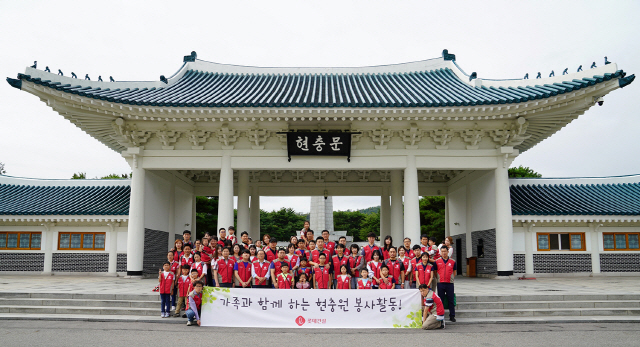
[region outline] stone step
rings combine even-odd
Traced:
[[[516,310],[500,309],[470,310],[456,310],[456,318],[480,318],[511,317],[555,316],[640,316],[640,308],[564,308],[562,309],[514,309]]]
[[[160,316],[160,310],[159,305],[156,309],[150,308],[116,307],[91,307],[69,306],[40,306],[4,305],[0,307],[0,313],[15,313],[42,314],[70,314],[93,315],[122,315],[145,316]]]
[[[51,299],[29,298],[0,298],[0,307],[5,305],[22,306],[69,306],[92,307],[123,307],[146,308],[160,308],[160,301],[142,301],[120,300],[106,300],[84,299]]]
[[[611,300],[640,300],[640,294],[614,294],[604,295],[590,294],[574,295],[552,294],[541,294],[537,295],[505,295],[501,296],[497,295],[487,296],[480,295],[476,296],[472,295],[457,295],[457,303],[476,302],[502,302],[525,301],[589,301],[594,300],[598,301]]]
[[[504,302],[457,302],[456,310],[476,310],[499,309],[552,309],[575,308],[636,308],[640,307],[640,301],[636,300],[600,300],[598,301],[550,301],[546,302],[542,301],[526,301]]]
[[[53,314],[21,313],[17,314],[13,313],[0,313],[0,321],[5,320],[26,320],[30,321],[39,320],[64,321],[80,321],[103,322],[140,322],[153,323],[186,324],[186,318],[176,318],[172,317],[168,318],[161,318],[159,314],[152,316],[120,315],[103,315],[81,314]]]
[[[0,298],[29,298],[52,299],[78,299],[101,300],[118,300],[147,301],[160,302],[160,297],[158,293],[153,293],[141,295],[131,294],[81,294],[59,293],[33,293],[11,292],[0,292]]]
[[[565,323],[640,323],[640,316],[544,316],[522,317],[507,317],[473,318],[464,318],[456,316],[457,323],[450,323],[447,319],[446,323],[447,325],[454,324],[542,324]],[[1,314],[0,319],[2,319]]]

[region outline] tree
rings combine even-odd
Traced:
[[[6,174],[5,165],[4,163],[0,162],[0,175],[2,175]]]
[[[375,233],[378,237],[380,234],[380,213],[370,213],[372,214],[367,214],[364,220],[360,229],[359,235],[359,239],[356,239],[354,234],[354,241],[367,241],[367,234],[371,232]]]
[[[212,235],[217,235],[218,204],[218,197],[214,197],[196,196],[196,230],[198,236],[204,235],[204,233],[208,232]]]
[[[77,172],[79,173],[74,173],[71,179],[86,179],[86,173],[84,172]]]
[[[528,167],[523,167],[521,164],[519,167],[511,168],[508,169],[508,174],[509,178],[528,178],[526,177],[539,178],[543,176],[541,174],[534,171]]]
[[[129,179],[133,176],[130,174],[122,174],[120,175],[113,173],[106,176],[101,177],[100,179]]]
[[[298,231],[302,229],[307,215],[297,213],[291,208],[282,208],[277,211],[268,212],[261,210],[260,213],[260,229],[261,237],[266,234],[268,234],[280,241],[288,241],[291,236],[296,235]]]
[[[445,198],[441,196],[425,196],[420,199],[419,204],[420,212],[421,234],[426,234],[430,237],[434,237],[439,241],[444,239],[445,233]]]
[[[368,215],[363,213],[359,211],[333,211],[334,229],[337,230],[343,230],[347,231],[347,236],[353,236],[355,241],[361,241],[360,232],[364,222]]]

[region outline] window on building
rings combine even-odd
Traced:
[[[586,250],[585,241],[585,233],[537,233],[537,247],[538,251],[549,251],[553,250],[568,251],[582,251]]]
[[[5,249],[12,250],[10,249],[23,250],[41,250],[41,232],[0,232],[0,249]]]
[[[640,250],[640,245],[639,241],[640,237],[640,233],[603,233],[603,242],[604,250],[608,251],[623,250],[632,251],[636,251]]]
[[[77,232],[60,232],[59,237],[58,250],[105,250],[105,233]]]

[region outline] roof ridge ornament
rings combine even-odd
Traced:
[[[48,66],[46,66],[44,71],[47,72],[51,73],[49,72],[51,72]]]
[[[568,73],[568,68],[565,68],[563,71],[563,75],[569,74]]]
[[[473,81],[472,80],[477,78],[477,74],[476,72],[472,72],[470,76],[469,77],[469,81]]]
[[[450,54],[448,53],[448,49],[444,49],[442,52],[442,56],[445,61],[455,61],[456,59],[455,54]]]
[[[184,62],[195,62],[195,61],[197,57],[197,53],[194,51],[192,51],[190,55],[186,56],[184,56],[183,61]]]
[[[604,59],[604,64],[606,65],[611,64],[610,60],[609,62],[607,56],[605,56]]]
[[[34,61],[34,64],[30,67],[36,69],[37,67],[37,61]]]
[[[583,65],[580,65],[577,70],[577,72],[579,72],[583,71],[582,66]]]

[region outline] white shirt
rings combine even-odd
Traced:
[[[252,278],[256,278],[258,277],[255,271],[255,269],[253,265],[252,268]],[[271,278],[270,277],[270,271],[267,271],[264,277],[267,279]],[[258,260],[257,264],[260,264],[261,266],[265,263],[269,264],[270,265],[265,259],[263,262],[259,262]],[[255,265],[257,263],[252,263]]]

